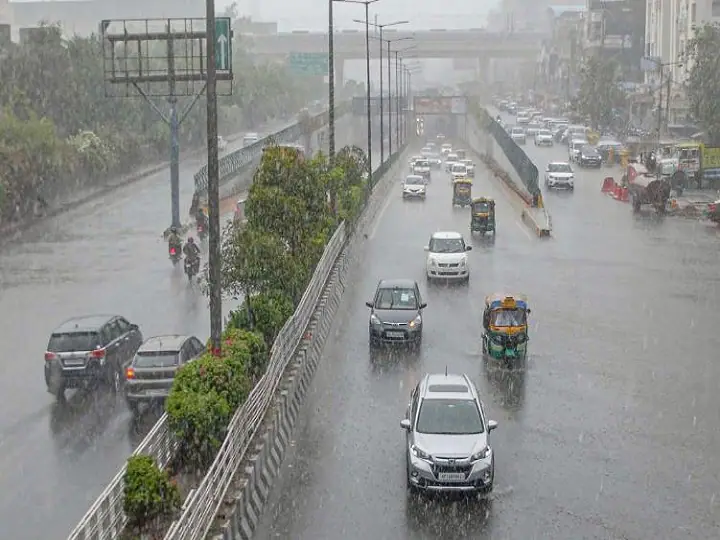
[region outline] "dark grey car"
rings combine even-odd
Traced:
[[[395,279],[393,280],[381,280],[378,284],[375,295],[374,300],[365,303],[371,310],[369,321],[369,343],[371,347],[383,344],[412,344],[417,346],[421,345],[423,324],[422,311],[427,305],[422,299],[417,282],[409,279]]]
[[[81,388],[100,383],[107,385],[113,393],[120,391],[124,380],[123,371],[129,365],[143,338],[138,326],[131,323],[123,317],[114,315],[92,315],[71,319],[63,323],[52,332],[45,354],[44,374],[48,391],[60,400],[64,399],[65,389]]]
[[[206,349],[202,342],[196,337],[181,335],[166,335],[162,336],[151,337],[140,346],[131,363],[126,370],[125,394],[126,402],[133,413],[137,413],[141,403],[149,404],[156,402],[163,401],[168,395],[176,373],[179,368],[203,354]]]

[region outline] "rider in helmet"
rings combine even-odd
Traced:
[[[183,248],[183,252],[185,256],[189,259],[193,260],[200,257],[200,250],[192,237],[187,238],[187,242]]]
[[[182,247],[182,240],[179,235],[176,227],[171,227],[169,236],[168,237],[168,244],[170,248],[174,248],[179,251]]]
[[[203,207],[198,206],[195,215],[196,222],[196,226],[206,231],[208,230],[208,219],[202,208]]]

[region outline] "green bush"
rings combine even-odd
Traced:
[[[272,347],[275,339],[285,323],[293,313],[295,308],[292,299],[281,291],[256,294],[249,298],[249,311],[247,298],[239,308],[231,313],[227,327],[259,332],[263,337],[268,348]]]
[[[269,358],[269,349],[262,333],[229,327],[223,334],[223,345],[222,352],[223,356],[242,356],[244,360],[244,368],[246,374],[253,384],[263,375],[266,369]]]
[[[205,471],[212,462],[225,437],[227,425],[231,416],[231,410],[227,400],[214,391],[204,393],[197,391],[178,390],[174,383],[166,402],[166,410],[168,415],[169,427],[180,442],[179,454],[183,465],[197,472]]]
[[[182,367],[176,375],[173,384],[173,390],[180,392],[200,393],[204,394],[213,392],[226,401],[230,409],[233,410],[246,399],[250,389],[250,384],[245,372],[245,366],[250,363],[250,351],[246,348],[237,348],[237,353],[219,358],[207,353],[196,360]]]
[[[128,519],[128,526],[131,531],[141,534],[161,530],[163,525],[180,509],[182,503],[179,489],[166,471],[160,470],[151,456],[139,455],[128,458],[127,467],[124,477],[124,511]]]

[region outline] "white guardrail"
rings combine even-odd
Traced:
[[[344,221],[338,228],[326,247],[309,284],[296,310],[284,325],[274,343],[266,372],[250,393],[247,400],[235,413],[229,424],[226,437],[213,463],[198,488],[192,492],[183,506],[184,510],[179,519],[173,523],[165,538],[174,540],[204,537],[210,527],[238,466],[263,419],[287,366],[300,342],[308,325],[332,269],[346,242],[346,229]],[[120,535],[127,521],[123,510],[125,465],[124,465],[69,536],[67,540],[112,540]],[[174,457],[178,444],[168,429],[167,414],[163,415],[132,455],[151,455],[161,469]]]

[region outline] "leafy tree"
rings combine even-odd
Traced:
[[[691,67],[688,83],[688,92],[693,114],[704,129],[710,143],[714,145],[720,145],[720,83],[720,64],[718,60],[718,53],[720,49],[720,27],[716,24],[707,24],[697,29],[694,36],[688,43],[687,54]]]
[[[124,478],[124,511],[128,519],[128,528],[135,533],[142,534],[160,531],[164,521],[169,520],[181,507],[182,502],[178,486],[170,477],[167,471],[160,470],[151,456],[142,455],[129,457]]]
[[[622,106],[624,99],[624,92],[618,87],[619,77],[618,63],[614,60],[608,60],[595,56],[590,56],[581,71],[581,84],[576,103],[578,111],[589,119],[592,128],[596,130],[611,125],[614,115],[613,110]]]

